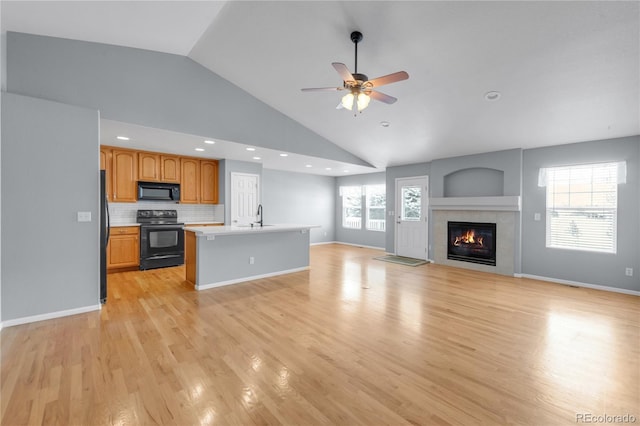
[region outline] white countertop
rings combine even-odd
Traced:
[[[209,221],[203,220],[205,221],[192,221],[184,222],[185,226],[196,224],[209,225],[222,224],[225,222]],[[123,227],[136,226],[140,226],[140,223],[130,222],[123,222],[121,223],[112,223],[111,222],[110,227]]]
[[[291,231],[314,228],[319,228],[321,225],[289,224],[279,224],[269,225],[271,224],[261,227],[255,224],[253,228],[249,226],[226,226],[204,227],[191,226],[185,227],[185,230],[193,232],[198,236],[217,235],[247,234]]]

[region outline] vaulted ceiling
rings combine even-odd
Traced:
[[[313,131],[382,170],[388,166],[424,162],[439,158],[514,148],[527,148],[640,134],[640,4],[636,2],[582,1],[564,2],[517,1],[510,2],[396,1],[226,1],[113,1],[59,2],[1,1],[2,31],[16,31],[141,48],[188,56]],[[336,109],[341,92],[302,93],[302,87],[340,86],[342,82],[330,63],[343,62],[354,72],[354,51],[349,35],[354,29],[363,32],[364,38],[358,47],[358,71],[372,78],[404,69],[411,78],[379,89],[400,100],[392,106],[373,101],[362,114]],[[487,101],[485,93],[497,90],[501,95],[497,101]]]

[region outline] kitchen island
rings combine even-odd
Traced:
[[[194,285],[196,289],[200,290],[305,270],[309,269],[309,256],[310,230],[318,225],[278,224],[280,225],[248,226],[185,227],[185,253],[186,279]]]

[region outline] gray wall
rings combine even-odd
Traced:
[[[444,177],[444,197],[457,197],[500,196],[504,196],[504,171],[488,168],[473,168],[469,169],[465,169],[450,173]]]
[[[522,272],[526,274],[619,288],[640,291],[640,255],[638,242],[640,238],[640,178],[639,174],[640,160],[640,136],[633,137],[524,150],[523,185],[523,195]],[[541,167],[600,162],[617,161],[627,161],[627,183],[618,185],[617,254],[607,254],[546,248],[545,237],[545,202],[546,188],[538,186],[538,172]],[[634,277],[625,277],[625,267],[633,267]],[[542,220],[534,222],[534,213],[540,213]]]
[[[214,240],[207,240],[205,236],[197,237],[196,270],[196,284],[199,289],[214,287],[229,281],[309,267],[309,232],[296,231],[289,231],[226,235],[216,235]],[[254,264],[250,263],[249,257],[254,257]]]
[[[386,172],[375,173],[349,176],[344,176],[336,178],[335,187],[335,213],[336,235],[335,240],[339,242],[374,247],[385,248],[385,244],[386,232],[374,231],[367,230],[365,227],[365,219],[364,214],[365,206],[363,201],[363,210],[362,230],[342,228],[342,200],[339,190],[340,186],[353,186],[385,184]],[[389,205],[388,191],[387,193],[387,209]],[[385,212],[387,219],[389,215]],[[384,226],[388,226],[388,222]]]
[[[430,174],[431,163],[419,163],[410,165],[391,167],[387,168],[386,173],[386,184],[387,216],[385,238],[385,250],[390,253],[395,253],[395,221],[396,217],[395,206],[395,179],[404,177],[427,176]],[[431,239],[431,232],[429,232],[430,237]]]
[[[1,211],[2,233],[2,321],[41,314],[99,305],[99,116],[97,111],[6,93],[2,97]],[[77,222],[77,211],[91,211],[93,221],[81,223]]]
[[[335,215],[335,178],[331,177],[281,171],[266,169],[262,170],[262,202],[264,210],[264,219],[266,223],[282,223],[320,225],[320,228],[314,228],[310,230],[310,243],[317,243],[334,241],[336,232]]]
[[[500,151],[482,154],[463,156],[434,160],[431,164],[430,176],[429,183],[432,197],[445,197],[445,178],[452,173],[469,169],[485,168],[503,171],[504,175],[503,192],[501,195],[510,196],[516,196],[521,195],[522,149],[514,149],[510,150]],[[488,193],[482,193],[482,190],[478,190],[480,196],[488,196]],[[487,179],[483,178],[480,184],[484,182],[489,183]],[[490,187],[487,192],[494,191]]]
[[[202,136],[226,140],[368,166],[370,165],[255,98],[187,57],[138,49],[80,41],[9,32],[7,36],[7,91],[99,110],[102,118]]]

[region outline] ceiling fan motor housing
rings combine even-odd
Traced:
[[[363,40],[363,35],[361,32],[357,31],[353,31],[350,36],[352,42],[354,43],[358,43]]]

